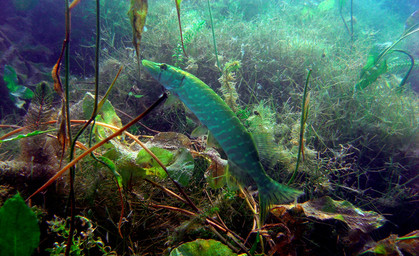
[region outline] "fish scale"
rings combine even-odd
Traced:
[[[157,63],[143,59],[143,64],[153,77],[157,80],[167,89],[180,98],[183,102],[211,132],[226,154],[228,158],[232,175],[245,186],[249,177],[255,181],[258,187],[259,193],[260,210],[261,220],[265,219],[269,206],[275,203],[289,201],[297,197],[301,192],[278,183],[267,175],[260,162],[258,153],[253,140],[251,136],[235,114],[225,102],[207,85],[202,81],[193,75],[178,68],[162,63]]]
[[[231,161],[237,164],[241,167],[249,166],[256,162],[259,162],[259,157],[251,137],[239,120],[235,114],[217,94],[201,81],[197,81],[190,74],[186,74],[189,79],[186,79],[181,87],[173,91],[198,118],[201,122],[205,124],[212,133]],[[249,155],[245,159],[243,155]]]

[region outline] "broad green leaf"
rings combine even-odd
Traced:
[[[15,256],[22,256],[31,255],[35,248],[37,248],[40,240],[40,231],[36,216],[26,204],[19,194],[16,194],[15,196],[7,200],[0,210],[0,255]]]
[[[170,256],[237,256],[237,254],[232,251],[229,247],[218,241],[210,239],[208,240],[200,239],[191,242],[185,243],[174,249],[170,254]]]
[[[3,79],[9,91],[9,95],[11,99],[15,104],[15,106],[22,109],[25,103],[22,99],[28,100],[33,98],[34,94],[33,91],[26,87],[17,84],[18,82],[16,71],[10,66],[5,64]]]
[[[137,153],[133,152],[121,151],[123,152],[114,152],[114,154],[119,156],[113,161],[115,161],[115,165],[118,166],[118,171],[121,176],[123,181],[123,185],[125,186],[133,181],[141,180],[142,179],[146,177],[146,170],[140,167],[136,162],[136,154]],[[116,150],[114,148],[111,152]],[[105,155],[108,156],[108,154]]]
[[[122,127],[122,123],[115,110],[113,106],[109,100],[106,100],[97,114],[98,114],[96,121],[102,122],[118,127]],[[91,93],[87,93],[82,101],[83,107],[83,111],[85,119],[89,119],[92,115],[94,103],[94,97]],[[96,133],[101,139],[105,138],[114,132],[107,128],[99,127],[101,126],[96,126]]]
[[[379,76],[387,72],[388,65],[386,60],[385,60],[378,64],[377,64],[364,72],[363,75],[360,80],[355,86],[355,90],[364,89],[371,84],[377,80]]]
[[[162,179],[166,178],[167,174],[150,154],[143,149],[137,152],[131,149],[122,141],[112,140],[110,146],[111,147],[103,156],[114,162],[116,167],[114,175],[117,173],[122,177],[123,185],[127,185],[131,181],[139,180],[144,178],[147,176],[156,176]],[[157,157],[166,166],[173,162],[174,156],[169,150],[156,147],[150,147],[150,149]]]
[[[106,100],[103,105],[98,114],[100,114],[102,118],[105,123],[110,124],[117,127],[122,127],[122,123],[115,110],[113,106],[109,100]],[[91,102],[87,101],[86,103],[91,103],[92,109],[90,110],[90,114],[93,110],[93,95],[88,95],[92,97],[90,97]]]
[[[7,87],[11,93],[15,92],[18,88],[17,81],[18,83],[16,71],[10,66],[9,65],[5,65],[3,79],[6,84]]]
[[[187,186],[188,185],[193,174],[194,168],[194,160],[192,156],[189,151],[185,148],[179,148],[175,157],[175,162],[166,168],[171,178],[178,182],[183,186]]]
[[[164,170],[163,169],[151,155],[143,149],[141,150],[140,150],[136,158],[136,164],[140,167],[145,170],[145,175],[157,176],[161,178],[165,178],[167,176]],[[173,154],[169,151],[165,149],[154,147],[150,148],[150,149],[162,163],[166,166],[170,163],[171,163],[173,158]]]
[[[20,97],[23,99],[24,99],[28,100],[33,98],[34,96],[34,92],[30,89],[26,87],[21,86],[23,87],[22,92]]]
[[[388,65],[386,59],[383,60],[384,55],[390,53],[388,50],[393,44],[389,43],[382,44],[376,44],[369,52],[366,64],[362,68],[360,74],[360,79],[355,86],[355,90],[364,89],[369,85],[377,80],[379,76],[387,72]]]

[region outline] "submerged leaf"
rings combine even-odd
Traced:
[[[193,174],[195,165],[194,164],[194,160],[192,156],[189,151],[185,148],[178,148],[180,149],[176,152],[175,161],[174,163],[167,167],[167,170],[171,178],[173,179],[179,183],[183,186],[187,186],[188,185]]]
[[[400,253],[402,252],[405,253],[406,251],[410,255],[416,255],[419,250],[419,230],[416,230],[406,235],[399,238],[396,234],[392,234],[388,237],[377,242],[371,247],[360,254],[361,255],[371,252],[377,255],[405,255]]]
[[[368,233],[382,226],[386,219],[381,215],[372,211],[364,211],[354,206],[349,201],[336,201],[329,197],[324,197],[315,199],[302,204],[297,204],[302,207],[306,216],[322,220],[334,219],[345,222],[351,230],[358,229],[364,233]],[[275,215],[283,207],[290,209],[294,208],[294,205],[290,205],[282,206],[272,209],[272,213]]]
[[[160,132],[151,139],[147,144],[150,147],[155,146],[153,147],[158,147],[168,149],[176,149],[186,147],[190,147],[191,143],[190,139],[186,136],[182,134],[174,132]]]
[[[237,254],[233,252],[230,248],[218,241],[210,239],[208,240],[200,239],[191,242],[185,243],[174,249],[170,254],[170,256],[237,256]]]
[[[5,64],[3,79],[9,91],[9,95],[11,99],[15,104],[15,106],[19,108],[23,108],[23,106],[26,102],[22,100],[28,100],[33,98],[34,94],[32,90],[24,86],[18,85],[18,81],[16,71],[10,66]]]
[[[18,83],[16,71],[10,66],[9,65],[5,65],[3,79],[6,84],[7,87],[11,93],[15,92],[18,88],[17,81]]]
[[[384,43],[386,44],[375,45],[369,53],[366,64],[362,67],[360,75],[360,79],[355,86],[356,90],[364,89],[371,84],[377,80],[379,76],[387,72],[388,67],[387,60],[381,61],[385,54],[391,53],[387,50],[394,44],[388,43]]]
[[[202,154],[209,160],[210,164],[207,171],[206,172],[206,180],[211,188],[215,189],[223,187],[226,183],[227,178],[226,175],[228,167],[228,161],[221,158],[219,153],[215,150],[211,149],[206,151]]]
[[[140,150],[136,158],[136,164],[140,167],[145,170],[145,175],[157,176],[161,178],[165,178],[166,177],[166,173],[163,169],[151,155],[143,149],[144,150]],[[169,151],[165,149],[154,147],[152,147],[148,149],[150,149],[162,163],[166,166],[171,163],[173,158],[173,154]]]
[[[35,248],[37,248],[40,240],[40,232],[36,216],[26,204],[19,194],[16,194],[15,196],[7,200],[0,210],[0,255],[21,256],[31,255]]]
[[[106,100],[102,106],[97,114],[96,121],[103,122],[112,125],[116,127],[123,127],[122,123],[120,119],[116,113],[115,109],[109,100]],[[86,94],[82,101],[83,103],[83,111],[85,119],[89,119],[92,114],[93,110],[94,102],[94,96],[90,93],[86,93]],[[99,126],[96,126],[96,132],[99,137],[103,139],[110,135],[110,134],[114,132],[110,129]]]

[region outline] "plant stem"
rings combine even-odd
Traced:
[[[222,74],[220,65],[218,57],[218,53],[216,44],[214,28],[213,20],[212,15],[210,4],[209,0],[207,0],[209,13],[210,17],[212,33],[214,47],[216,60],[217,61],[217,65],[220,71],[220,75]]]
[[[309,69],[304,89],[303,96],[301,112],[302,111],[300,122],[300,130],[299,143],[299,147],[297,156],[297,160],[295,169],[292,176],[288,182],[287,185],[291,184],[294,180],[297,174],[298,169],[304,142],[303,139],[305,122],[306,120],[306,115],[305,110],[306,108],[305,103],[306,105],[307,90],[309,82],[309,79],[312,71],[313,70]]]
[[[66,46],[64,55],[65,57],[64,64],[65,62],[65,103],[66,119],[66,123],[68,140],[71,144],[72,142],[71,128],[70,121],[70,117],[69,94],[69,58],[70,36],[70,26],[71,20],[70,14],[69,1],[65,0],[65,11],[66,29],[65,27],[66,35]],[[67,242],[67,246],[65,252],[65,256],[69,256],[72,245],[72,242],[74,230],[74,224],[75,220],[74,219],[75,215],[74,211],[75,201],[73,186],[74,180],[74,175],[75,171],[73,166],[70,170],[70,191],[69,198],[71,206],[71,211],[70,228]],[[70,161],[72,160],[74,152],[70,151]]]
[[[354,24],[353,19],[353,0],[351,0],[350,14],[351,18],[351,48],[353,45],[353,38],[354,34],[353,25]]]
[[[408,53],[406,51],[400,50],[394,50],[395,52],[399,52],[404,54],[408,56],[410,58],[411,64],[410,68],[409,68],[399,85],[399,89],[401,90],[403,86],[406,82],[406,81],[410,74],[415,64],[414,58]]]

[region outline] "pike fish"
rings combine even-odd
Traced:
[[[180,99],[198,118],[211,132],[226,154],[229,162],[229,170],[233,176],[239,183],[244,185],[249,184],[249,179],[251,179],[256,183],[258,188],[261,220],[264,221],[270,206],[275,203],[281,203],[295,199],[301,192],[279,183],[268,176],[265,171],[260,161],[258,152],[253,139],[236,115],[224,101],[211,88],[198,78],[191,74],[173,66],[166,64],[143,60],[142,63],[153,77],[168,90],[180,98]]]

